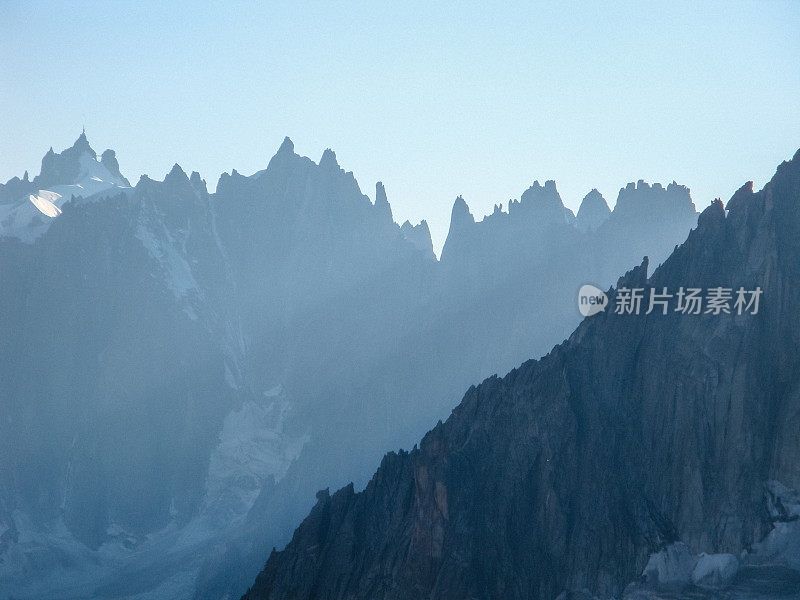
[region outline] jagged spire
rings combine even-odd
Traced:
[[[267,167],[268,170],[285,165],[290,164],[295,156],[296,157],[292,140],[287,135],[284,139],[275,155],[270,160]]]
[[[319,162],[319,166],[324,169],[338,169],[339,167],[336,157],[335,153],[332,149],[328,148],[324,152]]]
[[[96,158],[96,152],[91,148],[84,130],[82,131],[70,150],[77,153],[79,155],[86,153],[90,154],[92,158]]]
[[[377,182],[376,185],[375,208],[382,214],[388,217],[389,221],[393,219],[391,208],[387,198],[384,186],[382,182]]]
[[[401,225],[401,232],[406,240],[423,253],[428,258],[435,260],[435,254],[433,250],[432,239],[427,221],[423,219],[418,225],[414,226],[407,220]]]
[[[449,229],[448,234],[443,247],[441,257],[444,262],[452,246],[459,244],[459,240],[462,240],[465,230],[469,230],[475,224],[475,220],[462,196],[460,194],[456,199],[452,209]]]
[[[559,223],[572,223],[575,217],[570,210],[565,207],[559,194],[554,180],[546,180],[543,187],[537,179],[521,196],[519,203],[509,203],[509,214],[519,214],[532,221],[541,225]]]
[[[193,188],[197,191],[203,193],[207,192],[206,182],[202,179],[198,171],[192,171],[190,178],[190,182]]]
[[[114,176],[126,184],[124,185],[130,185],[129,181],[122,175],[116,157],[115,151],[111,149],[107,149],[102,153],[100,163]]]
[[[165,183],[173,181],[189,181],[188,177],[185,172],[178,163],[175,163],[169,174],[165,177],[164,181]]]
[[[291,139],[287,135],[283,141],[278,150],[278,154],[287,153],[291,154],[294,153],[294,145]]]

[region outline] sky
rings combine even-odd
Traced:
[[[428,219],[437,254],[446,237],[453,200],[461,193],[477,219],[519,195],[536,180],[554,179],[566,205],[575,211],[588,190],[598,188],[612,207],[620,188],[630,181],[678,182],[689,186],[698,209],[720,196],[724,201],[747,180],[761,188],[781,161],[791,158],[800,143],[800,2],[641,2],[465,3],[305,3],[84,2],[0,1],[0,180],[39,172],[42,155],[52,146],[57,152],[73,144],[83,126],[95,151],[115,148],[122,172],[134,183],[142,173],[161,180],[176,161],[187,171],[198,170],[213,190],[220,173],[234,169],[246,175],[264,168],[286,135],[293,139],[296,152],[318,161],[326,147],[333,148],[343,169],[354,172],[363,192],[374,199],[375,182],[384,181],[396,221]]]

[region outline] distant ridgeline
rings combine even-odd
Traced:
[[[121,174],[113,150],[98,158],[83,133],[71,149],[45,155],[39,176],[15,178],[0,187],[0,469],[0,597],[62,598],[67,587],[75,597],[122,597],[160,588],[177,598],[236,596],[250,585],[272,547],[284,544],[322,487],[365,483],[385,451],[412,445],[436,420],[446,417],[469,386],[494,373],[504,373],[566,338],[581,319],[575,303],[578,288],[588,282],[605,289],[646,254],[654,265],[664,260],[698,222],[687,187],[631,184],[621,190],[613,212],[596,189],[587,194],[576,216],[565,208],[552,181],[533,185],[517,199],[477,223],[463,199],[457,198],[441,260],[435,258],[427,224],[395,223],[384,187],[378,183],[373,203],[327,149],[318,164],[296,154],[288,137],[265,169],[253,175],[223,174],[213,195],[197,172],[188,176],[177,164],[162,182],[142,176],[134,187]]]
[[[678,310],[637,314],[611,310],[587,317],[568,339],[539,360],[529,360],[500,379],[495,375],[469,390],[444,424],[440,421],[412,450],[388,453],[363,491],[356,493],[352,483],[336,492],[319,491],[316,504],[283,551],[272,550],[265,567],[242,600],[292,599],[411,600],[422,598],[527,600],[621,598],[625,600],[752,598],[775,600],[800,598],[800,319],[800,149],[759,193],[747,183],[726,204],[716,199],[699,217],[698,227],[649,278],[647,259],[623,276],[609,294],[614,305],[624,290],[715,289],[723,283],[732,289],[758,290],[762,303],[757,312],[706,310],[690,316]],[[627,208],[633,193],[658,194],[664,190],[639,186],[625,190]]]

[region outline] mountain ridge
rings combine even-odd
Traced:
[[[791,317],[800,307],[800,291],[791,287],[800,272],[800,149],[759,193],[746,184],[729,200],[727,211],[718,200],[704,210],[693,232],[648,279],[647,260],[621,278],[611,293],[612,303],[620,287],[735,286],[763,286],[764,300],[757,316],[705,315],[693,320],[682,315],[617,315],[612,310],[585,319],[566,342],[555,346],[547,355],[469,389],[449,419],[428,432],[413,451],[387,454],[363,493],[348,486],[331,495],[325,491],[284,550],[271,552],[266,566],[244,598],[251,600],[273,598],[549,598],[585,588],[601,597],[619,597],[659,550],[681,540],[698,552],[739,552],[752,548],[741,560],[760,561],[758,545],[773,525],[763,487],[772,479],[800,488],[796,431],[800,409],[797,350],[800,332]]]
[[[362,192],[354,176],[327,158],[323,166],[297,154],[288,137],[265,169],[246,177],[233,169],[210,194],[201,176],[176,164],[161,182],[142,175],[136,185],[70,201],[65,193],[62,213],[28,241],[0,235],[0,333],[0,381],[13,397],[0,414],[0,478],[0,596],[64,600],[59,590],[68,583],[75,597],[136,595],[163,585],[176,590],[174,598],[237,596],[252,582],[270,548],[287,540],[322,483],[364,485],[387,448],[405,447],[450,411],[468,385],[541,354],[569,334],[580,317],[574,306],[575,289],[589,280],[607,288],[627,263],[671,249],[697,222],[693,210],[675,211],[674,219],[629,219],[626,224],[643,232],[629,242],[614,240],[603,226],[585,235],[568,223],[554,184],[539,185],[544,207],[556,208],[557,223],[530,223],[527,209],[496,213],[466,227],[464,254],[450,247],[447,260],[435,261],[427,226],[394,223],[385,187],[376,185],[375,201]],[[65,555],[76,568],[54,568]],[[536,194],[530,192],[524,204],[536,207]]]

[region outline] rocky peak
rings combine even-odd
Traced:
[[[442,252],[442,260],[445,262],[450,255],[458,255],[465,249],[465,245],[470,234],[468,232],[472,229],[475,224],[475,220],[467,204],[460,194],[455,201],[451,213],[450,224],[448,234]]]
[[[455,228],[472,225],[476,222],[467,204],[460,194],[455,201],[451,212],[450,229],[451,233]]]
[[[636,184],[630,183],[620,190],[613,213],[618,217],[649,215],[652,218],[659,219],[666,215],[679,216],[683,214],[695,214],[696,210],[690,194],[689,188],[673,182],[665,188],[659,183],[651,185],[640,179]]]
[[[291,139],[287,136],[286,136],[280,146],[278,150],[278,154],[294,154],[294,145]]]
[[[200,193],[204,194],[207,193],[207,188],[205,180],[202,179],[200,175],[197,171],[192,171],[190,178],[190,182],[193,188]]]
[[[329,148],[324,151],[319,163],[319,168],[326,170],[339,170],[340,168],[336,158],[335,152]]]
[[[163,183],[188,183],[189,179],[185,172],[178,163],[175,163],[170,172],[166,176]]]
[[[407,219],[401,226],[401,232],[404,238],[420,251],[428,258],[435,260],[435,254],[433,250],[432,239],[427,221],[423,220],[416,226],[412,225]]]
[[[80,155],[86,153],[93,157],[91,158],[96,158],[96,153],[91,147],[86,136],[85,131],[83,131],[74,143],[71,149]]]
[[[376,192],[374,205],[378,213],[390,221],[393,219],[391,207],[388,201],[384,186],[382,182],[376,182]]]
[[[564,206],[556,187],[555,181],[548,179],[543,187],[538,180],[521,195],[519,202],[513,202],[509,204],[509,215],[518,216],[527,221],[541,225],[561,223],[571,223],[574,219],[574,214]]]
[[[270,160],[267,167],[267,171],[273,170],[276,168],[285,168],[294,162],[298,157],[295,153],[294,145],[291,139],[287,136],[280,145],[276,153]],[[223,174],[225,178],[230,176]]]
[[[601,193],[596,189],[592,189],[583,199],[577,214],[576,221],[576,227],[583,232],[596,230],[609,216],[611,211]]]
[[[40,188],[46,188],[54,185],[74,183],[82,172],[82,160],[96,160],[96,152],[92,149],[84,132],[83,131],[73,145],[73,146],[58,154],[53,151],[52,146],[42,160],[40,175],[34,181]]]
[[[130,185],[129,181],[121,174],[115,151],[111,149],[107,149],[102,153],[100,163],[108,170],[110,174],[122,181],[126,186]]]

